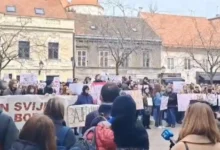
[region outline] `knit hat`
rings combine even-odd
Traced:
[[[126,119],[126,123],[127,121],[131,123],[132,122],[136,122],[136,105],[132,97],[128,95],[124,95],[126,96],[121,96],[117,97],[113,103],[111,114],[112,117],[117,118],[125,118],[122,120]]]

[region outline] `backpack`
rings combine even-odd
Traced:
[[[76,143],[70,150],[96,150],[96,127],[92,127],[86,131],[83,136],[84,137],[79,138],[79,139]],[[93,136],[92,141],[87,140],[87,136],[91,131],[93,134]]]
[[[63,126],[57,134],[56,137],[57,135],[57,150],[67,150],[67,149],[64,144],[65,140],[65,138],[67,135],[67,134],[70,129],[69,127]]]

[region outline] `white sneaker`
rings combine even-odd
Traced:
[[[163,129],[163,127],[161,126],[157,127],[160,129]]]

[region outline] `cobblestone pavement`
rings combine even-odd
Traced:
[[[148,130],[147,131],[149,135],[150,146],[150,150],[169,150],[169,143],[170,145],[169,141],[165,141],[161,136],[161,132],[162,133],[164,129],[160,129],[152,127],[152,129]],[[177,139],[180,129],[180,127],[175,127],[177,128],[167,128],[170,130],[174,133],[174,139]]]

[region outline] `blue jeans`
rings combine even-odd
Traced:
[[[155,106],[154,110],[155,109],[154,113],[155,123],[156,128],[157,127],[162,125],[162,119],[163,111],[160,110],[160,106]]]
[[[176,108],[174,107],[168,107],[167,112],[167,119],[168,125],[174,125],[175,127],[176,121]]]

